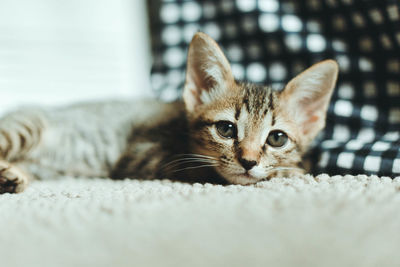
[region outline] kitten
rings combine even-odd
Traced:
[[[194,182],[232,183],[246,185],[274,177],[287,177],[303,173],[301,167],[302,157],[317,134],[324,127],[327,108],[338,74],[338,66],[333,60],[326,60],[311,67],[290,81],[283,91],[275,91],[265,86],[235,81],[229,63],[218,45],[204,33],[196,33],[189,47],[183,101],[172,103],[163,103],[151,101],[92,103],[54,109],[26,109],[10,113],[0,120],[0,192],[22,192],[31,178],[36,177],[42,179],[64,175],[149,179],[164,178]]]

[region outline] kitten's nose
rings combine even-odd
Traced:
[[[239,158],[238,160],[241,164],[246,170],[250,170],[251,168],[257,164],[257,162],[253,160],[248,160],[243,158]]]

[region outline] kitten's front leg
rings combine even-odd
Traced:
[[[6,161],[2,160],[0,160],[0,194],[7,193],[18,193],[23,191],[26,187],[28,183],[28,175],[26,174],[20,169],[14,165]]]

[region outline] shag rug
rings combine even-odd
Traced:
[[[394,179],[372,176],[335,176],[321,175],[316,177],[309,176],[295,179],[275,179],[252,186],[228,186],[189,184],[166,181],[153,181],[89,179],[67,177],[61,180],[33,182],[24,193],[0,195],[0,266],[6,267],[23,266],[179,266],[381,266],[400,266],[400,177]]]

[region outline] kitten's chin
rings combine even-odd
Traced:
[[[239,174],[226,174],[222,176],[229,182],[233,184],[247,185],[254,184],[263,179],[260,179],[247,173],[241,173]]]

